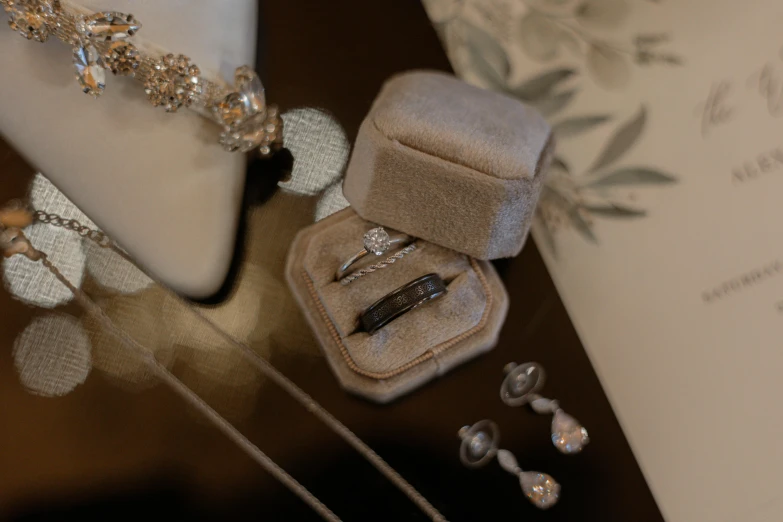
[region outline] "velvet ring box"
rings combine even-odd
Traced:
[[[381,403],[393,400],[467,360],[494,347],[508,308],[508,297],[500,279],[488,260],[517,255],[524,245],[552,151],[551,131],[537,111],[501,94],[479,89],[442,73],[415,71],[393,77],[385,84],[360,129],[344,182],[344,193],[352,206],[301,231],[291,246],[285,275],[337,378],[345,389]],[[360,314],[381,297],[428,272],[439,274],[447,284],[447,294],[407,313],[370,335],[359,329]],[[364,232],[381,225],[391,234],[404,233],[417,238],[417,248],[393,264],[342,286],[334,277],[339,264],[361,249]],[[372,261],[384,260],[392,251]]]

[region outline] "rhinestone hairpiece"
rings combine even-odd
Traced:
[[[183,107],[191,109],[213,121],[223,128],[219,141],[225,150],[247,152],[256,149],[261,157],[269,157],[282,147],[282,121],[275,106],[266,104],[264,88],[257,74],[248,65],[236,69],[233,87],[221,79],[209,78],[186,55],[161,52],[137,39],[129,41],[143,26],[133,15],[110,11],[93,13],[62,0],[0,0],[0,4],[7,13],[9,26],[26,39],[44,43],[52,36],[73,47],[73,60],[77,81],[83,92],[95,98],[99,97],[107,87],[106,70],[110,71],[115,75],[132,77],[141,83],[151,104],[173,114]]]

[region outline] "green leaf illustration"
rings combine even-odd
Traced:
[[[562,37],[565,31],[558,25],[543,15],[533,10],[529,10],[521,20],[516,36],[519,46],[531,59],[541,62],[553,60],[559,54]]]
[[[657,56],[659,60],[670,65],[680,66],[684,64],[683,59],[677,55],[673,54],[661,54]]]
[[[610,115],[595,115],[593,116],[586,116],[567,119],[555,124],[552,130],[556,137],[562,139],[572,137],[588,131],[594,127],[606,122],[610,119]]]
[[[554,205],[558,206],[562,208],[570,208],[572,205],[570,201],[564,196],[559,192],[550,186],[546,185],[542,188],[541,197],[542,200],[547,200]]]
[[[546,72],[540,75],[528,80],[516,87],[508,90],[510,94],[524,101],[531,101],[546,96],[558,85],[572,76],[577,72],[573,69],[567,68],[558,68]]]
[[[473,66],[472,70],[491,85],[495,89],[505,89],[506,82],[510,68],[508,57],[502,46],[487,32],[473,25],[463,21],[464,27],[464,36],[470,54],[471,62]]]
[[[552,160],[551,164],[551,168],[555,168],[561,170],[567,174],[572,174],[569,166],[561,157],[555,156]]]
[[[557,247],[554,235],[554,231],[552,230],[547,222],[543,217],[539,215],[538,220],[540,227],[538,227],[538,234],[535,235],[541,238],[546,246],[555,258],[557,257]],[[540,246],[537,242],[540,250],[542,245]]]
[[[634,38],[634,42],[637,47],[646,47],[658,45],[663,43],[669,41],[670,37],[669,37],[668,33],[643,33],[638,35]]]
[[[626,0],[582,0],[574,10],[574,14],[581,23],[593,29],[604,30],[610,30],[619,27],[630,14],[630,6]]]
[[[621,218],[630,218],[643,217],[647,215],[646,210],[637,209],[626,207],[616,204],[611,204],[607,205],[583,205],[582,208],[588,211],[592,214],[604,217]]]
[[[627,85],[631,75],[631,70],[629,62],[626,56],[606,42],[595,41],[590,46],[587,52],[586,59],[586,65],[589,72],[598,85],[606,89],[614,90],[619,89]]]
[[[573,54],[575,58],[580,59],[583,57],[582,44],[582,40],[579,40],[577,36],[569,32],[564,31],[561,35],[560,39],[561,41],[561,46],[568,51]]]
[[[551,116],[561,111],[570,103],[577,92],[577,89],[571,89],[532,101],[531,104],[536,108],[545,116]]]
[[[646,109],[643,105],[638,114],[618,129],[612,137],[608,144],[594,164],[589,170],[594,172],[613,163],[625,154],[635,143],[640,137],[646,123]]]
[[[592,243],[597,244],[598,241],[592,230],[591,226],[581,215],[578,207],[574,206],[568,211],[568,216],[573,227],[587,240]]]
[[[628,185],[655,185],[676,183],[677,179],[670,175],[653,169],[638,167],[631,167],[629,168],[622,168],[589,183],[588,186],[595,187],[606,187]]]

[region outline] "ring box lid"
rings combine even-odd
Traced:
[[[535,109],[505,95],[471,86],[447,74],[416,70],[393,77],[383,87],[361,127],[346,175],[344,187],[345,196],[360,216],[368,220],[481,259],[512,257],[520,252],[527,236],[541,188],[541,180],[551,158],[552,144],[550,127]]]

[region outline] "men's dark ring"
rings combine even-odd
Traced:
[[[429,301],[442,296],[447,293],[446,283],[436,274],[427,274],[393,291],[377,301],[362,313],[360,320],[362,330],[372,334],[395,319]]]

